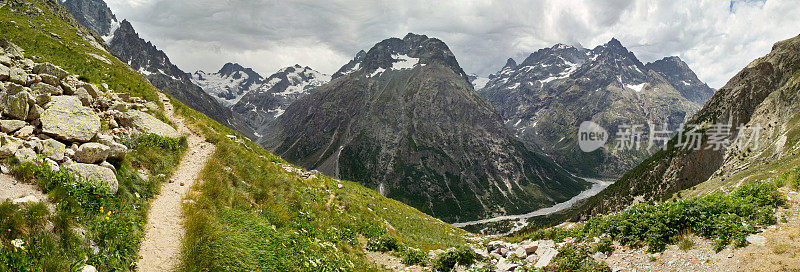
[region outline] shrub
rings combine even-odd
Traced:
[[[416,249],[408,249],[402,252],[402,263],[406,265],[418,265],[423,266],[427,265],[428,257],[427,253]]]
[[[438,271],[443,272],[449,271],[457,264],[466,265],[470,265],[474,263],[477,258],[477,254],[470,248],[465,246],[461,246],[453,250],[445,252],[439,255],[432,263],[432,267],[434,271]]]
[[[585,272],[593,272],[595,271],[610,272],[611,268],[603,262],[595,262],[589,255],[589,250],[583,246],[578,246],[568,243],[558,249],[559,253],[543,271],[564,272],[578,271]]]
[[[601,252],[607,254],[613,251],[614,250],[613,245],[613,241],[610,236],[604,236],[599,239],[599,240],[595,245],[593,249],[594,252]]]
[[[367,247],[366,245],[367,250],[372,251],[385,252],[398,250],[400,245],[397,239],[387,234],[382,235],[377,238],[372,238],[367,241]]]
[[[693,248],[695,244],[693,240],[687,237],[683,237],[679,243],[679,249],[684,250],[682,251],[687,251]]]

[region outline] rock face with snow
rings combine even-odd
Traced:
[[[192,81],[207,93],[215,98],[225,106],[230,107],[237,103],[245,94],[262,84],[263,78],[257,73],[250,68],[245,68],[236,63],[226,63],[217,73],[208,73],[201,71],[197,71],[191,75]]]
[[[251,69],[232,63],[227,63],[216,73],[207,73],[199,71],[192,74],[192,80],[205,91],[216,98],[221,103],[231,108],[237,118],[253,129],[257,133],[264,133],[270,123],[283,113],[288,105],[311,92],[315,88],[320,86],[330,81],[330,76],[314,70],[309,67],[303,67],[299,65],[284,68],[267,78],[263,78]]]
[[[334,79],[288,106],[285,113],[279,116],[265,135],[263,144],[288,161],[340,178],[356,181],[385,195],[449,222],[477,219],[493,215],[524,213],[568,199],[584,189],[586,184],[557,167],[551,160],[529,151],[503,124],[502,119],[487,101],[477,94],[449,48],[440,40],[421,35],[409,34],[403,39],[393,38],[382,41],[367,52],[359,52],[355,58],[337,72]]]
[[[188,106],[200,112],[225,125],[237,130],[250,137],[254,136],[252,130],[247,126],[235,118],[230,110],[222,105],[192,82],[190,76],[173,64],[165,53],[157,48],[151,43],[140,38],[130,23],[126,20],[118,21],[103,0],[68,0],[61,2],[77,20],[81,24],[103,38],[112,54],[142,74],[158,89],[176,98]]]
[[[615,144],[617,128],[622,125],[643,125],[642,130],[649,130],[648,122],[661,125],[666,122],[673,132],[711,96],[713,90],[699,80],[684,62],[675,56],[644,65],[615,38],[607,43],[590,49],[560,44],[536,51],[519,64],[510,59],[499,72],[490,76],[488,81],[479,93],[492,103],[520,139],[527,144],[543,151],[569,170],[584,176],[618,177],[654,152],[657,148],[620,152],[611,150]],[[590,153],[583,153],[577,143],[579,125],[585,121],[592,121],[606,128],[610,134],[606,147]]]

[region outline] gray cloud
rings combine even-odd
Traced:
[[[440,1],[407,0],[387,1],[347,0],[283,0],[106,0],[120,19],[128,19],[142,36],[164,50],[177,65],[187,71],[198,70],[215,71],[224,63],[234,61],[253,68],[263,74],[269,74],[282,67],[296,64],[307,65],[327,73],[332,73],[349,60],[358,50],[370,48],[374,43],[389,37],[403,37],[408,31],[439,38],[449,45],[466,71],[485,75],[496,72],[510,56],[519,61],[535,50],[557,43],[580,44],[590,48],[616,37],[643,61],[650,61],[671,55],[679,55],[712,87],[718,88],[751,60],[768,52],[774,42],[800,34],[800,5],[790,0],[744,0],[734,2],[714,0],[678,1],[635,0],[589,0],[571,1],[547,0],[504,1],[500,0]]]

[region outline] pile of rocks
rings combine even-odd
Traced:
[[[105,183],[113,194],[118,186],[114,166],[105,161],[110,158],[122,159],[128,151],[126,146],[120,143],[122,137],[151,133],[166,137],[180,137],[179,132],[146,112],[158,110],[158,105],[124,93],[116,93],[105,84],[97,85],[83,82],[75,75],[71,75],[61,68],[49,63],[37,63],[24,57],[22,49],[4,39],[0,39],[0,121],[0,160],[13,156],[22,161],[31,161],[40,157],[54,169],[62,167],[80,177]]]
[[[514,271],[518,268],[532,266],[536,268],[541,268],[547,266],[558,253],[555,242],[551,240],[544,240],[532,241],[528,240],[520,243],[514,244],[502,241],[493,241],[488,243],[487,250],[489,258],[496,268],[496,271]]]

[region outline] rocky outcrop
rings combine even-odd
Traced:
[[[80,81],[76,75],[70,75],[60,67],[47,63],[36,64],[21,53],[8,54],[15,51],[13,45],[0,38],[0,45],[4,46],[0,53],[0,59],[8,59],[4,65],[8,65],[19,74],[14,82],[11,77],[0,81],[0,104],[3,110],[0,116],[0,159],[14,157],[23,162],[46,163],[54,171],[61,167],[65,168],[78,176],[80,181],[92,180],[101,182],[114,194],[118,187],[114,166],[105,160],[110,158],[123,159],[129,149],[119,142],[123,137],[134,139],[140,135],[150,133],[173,138],[181,136],[174,128],[143,111],[159,110],[156,104],[122,93],[116,93],[103,84],[97,85]]]

